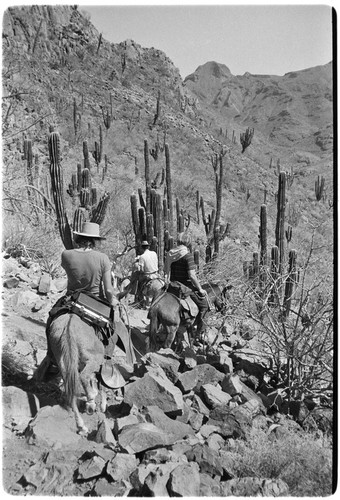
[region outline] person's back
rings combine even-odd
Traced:
[[[158,272],[158,257],[156,252],[152,251],[151,251],[147,248],[144,252],[140,257],[139,259],[139,263],[140,269],[144,275],[151,275]]]
[[[111,267],[109,259],[106,255],[93,249],[87,250],[80,248],[78,249],[65,250],[62,254],[62,261],[61,265],[65,269],[68,279],[67,293],[70,294],[78,290],[89,292],[101,298],[104,298],[104,296],[101,284],[103,277],[106,272],[110,272]]]
[[[194,290],[194,287],[189,276],[189,271],[195,270],[196,266],[195,265],[193,256],[191,253],[187,253],[187,254],[171,264],[170,271],[170,282],[177,281],[188,287],[192,290]]]

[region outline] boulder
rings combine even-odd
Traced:
[[[78,433],[73,412],[65,409],[58,405],[54,406],[46,406],[40,409],[34,418],[29,424],[25,432],[26,439],[29,444],[43,444],[52,447],[74,444],[83,438]]]
[[[19,291],[15,293],[11,299],[12,306],[16,308],[26,307],[31,310],[37,300],[37,295],[35,292],[28,290],[19,290]]]
[[[198,374],[196,370],[192,369],[179,374],[178,378],[177,385],[181,390],[183,393],[187,393],[193,390],[196,385],[197,385],[198,381]]]
[[[187,346],[181,353],[181,357],[183,361],[185,366],[190,369],[194,368],[197,364],[197,357],[196,353],[192,348]]]
[[[114,437],[110,427],[109,421],[108,421],[104,416],[100,422],[99,421],[97,432],[96,431],[95,441],[98,443],[102,443],[106,444],[115,445],[116,443],[115,437]]]
[[[174,441],[185,438],[190,435],[194,435],[194,431],[191,426],[176,420],[169,418],[159,407],[155,406],[148,406],[141,411],[147,422],[150,422],[158,428],[162,430],[166,434],[171,436]]]
[[[217,406],[224,405],[228,404],[231,399],[231,396],[225,392],[223,392],[220,386],[211,384],[206,384],[201,387],[201,392],[203,396],[204,400],[207,404],[209,406],[213,408]]]
[[[287,484],[280,479],[265,479],[249,477],[237,478],[222,482],[221,483],[221,490],[222,496],[234,496],[251,497],[260,496],[264,497],[268,496],[272,497],[285,496],[289,496],[289,489]]]
[[[208,417],[210,412],[209,408],[206,406],[200,397],[200,396],[195,394],[192,399],[192,403],[191,407],[196,410],[203,415]]]
[[[156,365],[162,368],[164,372],[167,377],[172,383],[176,383],[178,378],[179,374],[180,361],[178,356],[170,349],[162,349],[156,353],[149,353],[145,355],[142,359],[143,363],[148,363]]]
[[[78,480],[88,480],[92,479],[101,475],[104,469],[106,462],[104,459],[96,455],[85,460],[79,465],[77,477]]]
[[[221,496],[220,490],[221,491],[220,483],[219,479],[213,478],[208,474],[206,473],[200,473],[199,478],[200,478],[200,482],[199,495],[197,496],[204,497],[216,497]]]
[[[139,408],[150,405],[158,406],[161,409],[166,413],[173,414],[181,414],[183,409],[183,398],[180,389],[170,382],[161,368],[153,368],[141,378],[129,384],[125,387],[124,402],[131,406],[134,405]]]
[[[177,439],[171,434],[167,434],[162,430],[150,423],[140,423],[138,424],[131,425],[124,427],[118,437],[119,443],[122,449],[131,454],[135,454],[147,450],[173,444]]]
[[[209,364],[205,362],[204,364],[198,365],[192,370],[195,377],[197,374],[197,383],[193,389],[196,394],[199,394],[201,389],[202,385],[219,383],[224,378],[225,374],[221,372]]]
[[[202,444],[196,444],[190,450],[185,453],[189,462],[195,462],[198,464],[200,472],[205,472],[213,476],[222,476],[223,472],[223,469],[220,463],[219,454],[215,451],[210,449],[208,445]]]
[[[115,482],[110,482],[105,478],[99,478],[94,485],[89,496],[106,497],[123,497],[128,496],[132,488],[132,486],[129,482],[124,480]]]
[[[144,496],[164,497],[164,496],[168,497],[169,495],[167,487],[171,472],[179,465],[179,462],[169,462],[164,464],[160,464],[146,476],[143,487],[142,491]]]
[[[115,481],[128,480],[133,471],[138,467],[139,462],[135,456],[130,454],[122,453],[117,453],[115,457],[110,460],[107,465],[106,471],[107,475]]]
[[[38,287],[38,292],[41,294],[47,295],[50,292],[51,288],[51,277],[49,274],[45,273],[41,275],[41,276]]]
[[[189,418],[189,422],[192,428],[195,432],[198,432],[203,424],[204,418],[205,418],[203,414],[192,408],[190,409]]]
[[[40,408],[39,400],[34,394],[24,391],[14,386],[10,386],[2,388],[2,398],[3,420],[4,424],[10,426],[14,425],[20,431],[24,431],[26,428],[29,421],[36,415]]]
[[[12,289],[18,287],[20,281],[18,278],[14,277],[12,277],[5,279],[3,282],[3,287],[8,289]]]
[[[143,464],[143,463],[138,465],[138,466],[131,474],[129,479],[133,488],[133,496],[139,496],[141,495],[145,480],[149,473],[157,469],[157,463],[151,463]]]
[[[219,430],[217,431],[225,438],[231,437],[234,438],[245,438],[247,431],[251,428],[252,422],[250,418],[239,410],[239,407],[234,408],[230,408],[226,405],[217,407],[211,411],[209,420],[206,424],[218,426]]]
[[[199,467],[197,463],[191,462],[192,463],[178,465],[170,474],[169,479],[167,483],[167,489],[170,496],[189,497],[198,497],[200,490],[200,486]]]
[[[204,424],[200,429],[200,434],[206,439],[213,433],[218,431],[220,426],[208,424]]]
[[[218,451],[224,446],[225,442],[224,438],[219,434],[215,433],[212,433],[208,438],[206,442],[210,449],[217,451]]]

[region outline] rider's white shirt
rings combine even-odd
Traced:
[[[139,257],[139,267],[142,272],[146,274],[158,272],[158,260],[157,253],[148,249]]]

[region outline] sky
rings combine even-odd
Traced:
[[[93,24],[107,41],[118,43],[130,39],[145,48],[153,47],[162,50],[171,59],[183,78],[194,72],[198,67],[209,61],[215,61],[226,65],[233,75],[241,75],[247,72],[255,74],[282,75],[289,72],[326,64],[332,60],[332,4],[326,4],[307,2],[280,4],[262,2],[256,5],[250,2],[244,4],[213,1],[213,6],[206,2],[157,2],[100,2],[99,6],[91,2],[84,1],[77,6],[82,12],[87,11]]]

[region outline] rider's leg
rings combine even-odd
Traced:
[[[204,335],[205,331],[205,327],[204,318],[209,309],[209,305],[207,299],[195,293],[191,295],[192,300],[195,302],[198,307],[199,311],[195,322],[197,327],[197,332],[196,337],[200,338]]]

